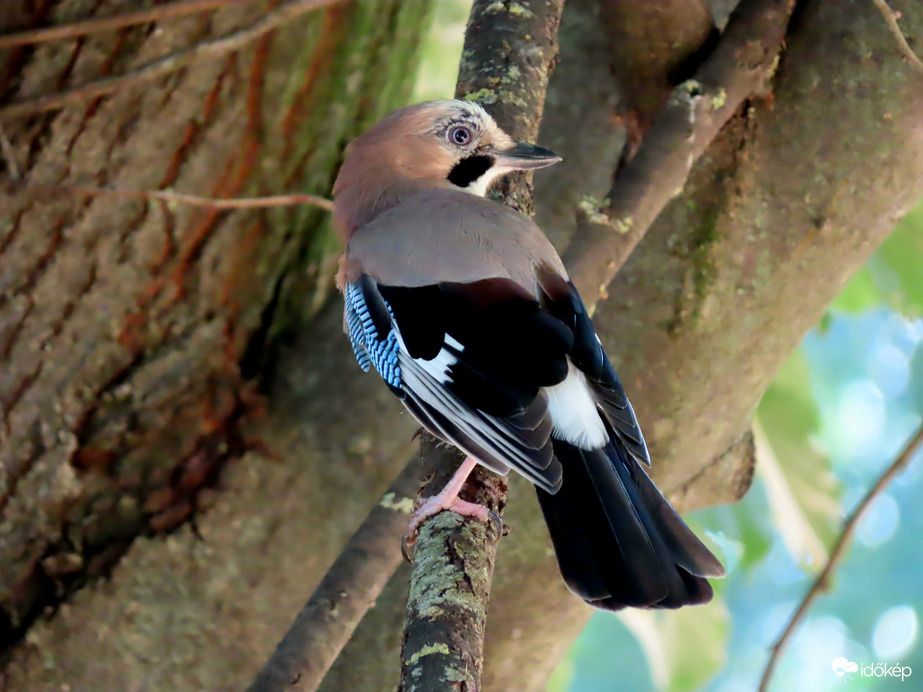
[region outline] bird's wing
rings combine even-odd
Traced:
[[[633,408],[616,373],[607,356],[586,309],[573,283],[551,272],[545,272],[540,277],[543,304],[547,311],[570,329],[574,337],[573,347],[568,355],[575,366],[583,375],[599,410],[604,414],[609,428],[631,456],[641,463],[650,466],[650,455]]]
[[[512,467],[547,492],[556,492],[561,482],[561,465],[555,458],[551,442],[552,424],[543,388],[561,383],[568,373],[567,355],[574,343],[571,331],[510,279],[487,279],[465,284],[448,282],[414,287],[386,286],[365,275],[345,286],[347,322],[361,364],[373,364],[414,415],[428,428],[502,474]]]
[[[396,325],[394,340],[402,339],[413,362],[401,365],[434,395],[448,391],[454,398],[443,403],[442,415],[448,415],[449,405],[468,409],[467,415],[479,417],[478,429],[503,429],[507,433],[517,425],[536,426],[544,434],[550,426],[553,435],[588,449],[604,446],[611,429],[633,457],[649,464],[647,448],[629,401],[598,339],[586,309],[547,238],[529,218],[495,202],[462,192],[430,191],[392,209],[356,231],[347,248],[344,280],[367,288],[389,307],[381,309]],[[499,445],[488,448],[488,456],[446,433],[446,437],[488,465],[507,461]],[[412,396],[404,396],[409,409],[437,432],[439,420],[423,419],[425,406]],[[542,451],[537,466],[543,468],[551,452],[544,439],[539,447],[538,433],[528,433],[529,444]],[[466,373],[458,382],[446,383],[444,360],[451,359],[454,371]],[[536,478],[526,458],[508,462],[532,480]],[[530,416],[524,424],[513,420],[510,415],[526,415]],[[541,406],[543,422],[537,425]]]

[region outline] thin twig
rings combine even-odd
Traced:
[[[331,200],[315,195],[299,193],[250,198],[211,198],[175,192],[170,190],[149,190],[114,188],[94,188],[78,186],[57,186],[55,187],[42,187],[42,191],[59,191],[92,196],[110,195],[149,200],[157,200],[173,203],[220,210],[231,209],[237,210],[304,205],[310,205],[331,213],[334,205]]]
[[[920,59],[909,44],[898,23],[900,17],[900,13],[896,12],[887,4],[886,0],[872,0],[883,16],[887,24],[889,29],[895,38],[905,58],[919,71],[923,74],[923,60]]]
[[[115,30],[144,23],[160,21],[208,11],[231,5],[253,4],[262,0],[183,0],[167,4],[157,5],[151,8],[104,17],[72,22],[54,26],[31,29],[15,33],[0,35],[0,50],[26,45],[31,45],[59,40],[69,39],[101,32]]]
[[[621,170],[610,191],[607,202],[598,209],[583,209],[578,215],[578,228],[563,258],[587,307],[593,311],[618,270],[669,201],[682,191],[693,165],[744,101],[765,88],[766,81],[772,76],[794,6],[794,0],[750,0],[739,3],[714,51],[696,72],[694,77],[676,87],[667,105],[646,135],[635,157]]]
[[[366,612],[374,603],[392,574],[402,562],[399,537],[406,528],[417,491],[422,463],[419,455],[415,455],[359,527],[298,615],[270,658],[249,688],[247,692],[313,692],[317,687]]]
[[[835,543],[824,567],[795,611],[781,635],[771,648],[771,654],[760,681],[759,692],[766,692],[778,661],[798,626],[815,600],[829,587],[831,577],[844,557],[857,527],[869,506],[904,469],[923,446],[923,425],[921,425],[909,440],[898,456],[873,485],[847,519],[840,534]]]
[[[84,101],[138,85],[179,70],[199,58],[219,56],[241,48],[258,38],[280,27],[299,16],[320,8],[338,3],[344,0],[288,0],[244,28],[166,55],[120,75],[104,78],[44,96],[16,101],[0,109],[0,120],[22,117],[61,108],[70,104]]]

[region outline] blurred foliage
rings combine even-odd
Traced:
[[[916,318],[923,316],[923,202],[903,219],[865,267],[853,277],[832,305],[833,309],[851,313],[865,312],[879,306],[888,306],[907,317]]]
[[[833,541],[839,529],[839,488],[827,455],[812,441],[819,429],[820,414],[812,392],[809,366],[803,350],[799,348],[782,367],[761,401],[757,413],[757,470],[766,486],[769,497],[772,522],[795,559],[816,568],[826,557],[826,549]]]
[[[912,388],[915,406],[918,413],[923,414],[923,348],[919,348],[910,363],[910,375],[911,381],[916,385]]]
[[[422,58],[413,97],[413,102],[453,97],[463,45],[464,31],[473,0],[436,0],[434,8],[434,16],[431,28],[424,38],[422,46]]]
[[[631,609],[621,612],[619,616],[641,645],[650,668],[655,688],[683,692],[695,690],[707,682],[725,665],[727,658],[727,641],[729,634],[729,614],[723,599],[717,598],[708,604],[694,609],[686,608],[675,611],[646,611]],[[695,647],[688,646],[691,641],[698,643]]]

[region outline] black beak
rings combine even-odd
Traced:
[[[537,169],[549,166],[561,161],[561,157],[550,150],[530,144],[519,142],[512,149],[494,150],[490,153],[494,157],[496,166],[510,170],[528,170]]]

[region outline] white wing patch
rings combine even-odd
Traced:
[[[458,362],[458,358],[444,346],[433,360],[413,359],[418,366],[442,385],[448,384],[453,382],[449,369]],[[464,346],[450,335],[446,334],[444,344],[460,353],[464,351]],[[395,330],[402,355],[407,354],[407,349],[398,329]]]
[[[552,436],[586,450],[598,449],[604,446],[609,439],[595,402],[584,375],[569,362],[569,372],[564,381],[557,385],[544,389],[548,399],[548,409],[553,425]]]

